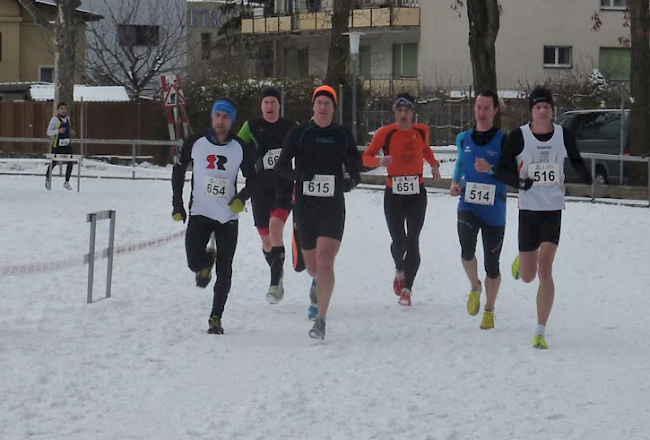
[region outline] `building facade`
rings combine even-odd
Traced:
[[[629,79],[630,49],[624,46],[630,30],[625,25],[626,0],[500,0],[502,8],[501,25],[496,46],[498,89],[512,89],[565,76],[586,76],[594,69],[599,69],[610,80],[624,81]],[[349,24],[351,30],[362,31],[360,55],[360,75],[371,88],[392,93],[403,90],[438,88],[465,90],[472,84],[472,71],[468,42],[468,21],[465,9],[452,9],[453,0],[354,0]],[[240,31],[268,45],[272,76],[324,75],[326,71],[331,20],[332,0],[275,0],[275,10],[253,17],[243,18]],[[601,23],[598,30],[593,30],[596,16]]]
[[[17,0],[0,0],[0,83],[27,82],[53,82],[55,77],[54,64],[54,54],[52,48],[52,34],[35,24],[32,17],[20,4]],[[53,1],[35,1],[38,10],[53,17],[56,12],[56,7]],[[78,50],[80,54],[85,54],[85,28],[80,28],[78,36]],[[85,22],[99,20],[101,16],[79,9],[79,15]]]

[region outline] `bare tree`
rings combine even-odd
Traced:
[[[650,82],[649,78],[650,72],[650,0],[628,0],[628,9],[623,19],[623,26],[630,28],[631,33],[629,39],[626,35],[618,38],[622,47],[631,47],[630,83],[631,105],[630,149],[633,155],[641,156],[650,152]],[[602,21],[599,13],[595,12],[592,16],[592,30],[599,31],[602,26]],[[633,173],[632,179],[634,183],[643,184],[645,180],[645,170],[641,173]]]
[[[77,9],[81,4],[81,0],[55,0],[57,12],[55,17],[49,17],[36,7],[36,0],[19,0],[20,4],[26,9],[33,18],[35,23],[53,34],[53,43],[55,62],[55,93],[54,106],[60,101],[72,103],[74,95],[74,76],[77,69],[76,56],[78,27],[83,25],[82,19],[77,16]]]
[[[473,83],[475,91],[487,89],[497,91],[496,54],[495,46],[500,26],[500,17],[501,9],[498,0],[465,0],[469,25],[469,41],[470,55],[473,73]],[[458,11],[464,6],[463,0],[455,0],[452,8]],[[500,114],[497,114],[495,124],[500,125]]]
[[[333,12],[331,20],[332,24],[326,78],[326,83],[333,86],[337,86],[345,82],[347,70],[349,51],[349,46],[348,37],[342,34],[348,31],[348,23],[351,11],[353,6],[351,1],[347,0],[333,0]]]
[[[157,85],[156,78],[166,73],[176,72],[185,67],[187,51],[187,29],[186,14],[182,3],[171,0],[150,1],[134,0],[104,0],[106,13],[103,21],[94,23],[89,27],[90,33],[87,49],[87,57],[86,62],[90,79],[100,84],[119,85],[124,86],[131,97],[137,100]]]

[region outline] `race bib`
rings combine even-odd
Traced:
[[[230,185],[230,181],[226,179],[223,179],[206,176],[205,181],[205,191],[207,195],[213,198],[222,200],[227,198],[229,190]]]
[[[335,190],[335,176],[331,175],[315,175],[311,181],[305,181],[303,184],[303,194],[305,195],[319,197],[333,197]]]
[[[65,138],[63,139],[59,139],[59,146],[66,146],[70,145],[70,140],[69,138]]]
[[[392,190],[394,194],[401,195],[415,195],[420,193],[420,187],[419,180],[418,176],[396,176],[392,178]]]
[[[490,206],[495,204],[496,185],[467,182],[465,189],[465,202],[473,204]]]
[[[534,163],[529,165],[528,169],[530,178],[534,180],[534,185],[539,186],[547,186],[558,185],[560,182],[560,164],[556,163]]]
[[[281,149],[273,149],[271,150],[270,150],[264,155],[263,160],[263,166],[265,170],[275,169],[274,168],[279,158],[281,151]]]

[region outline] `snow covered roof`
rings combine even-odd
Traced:
[[[87,15],[94,17],[92,18],[98,19],[103,18],[102,16],[88,10],[80,8],[77,8],[76,11],[83,14],[89,14]],[[55,1],[53,0],[35,0],[36,3],[44,5],[56,7],[57,5]]]
[[[123,86],[96,86],[74,85],[74,102],[82,101],[89,102],[122,102],[131,100]],[[34,85],[30,87],[29,94],[32,100],[37,101],[54,101],[54,84],[48,84],[46,85]]]

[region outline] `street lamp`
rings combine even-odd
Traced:
[[[358,63],[360,40],[361,35],[365,34],[361,32],[352,31],[343,34],[349,36],[350,47],[350,51],[353,58],[353,81],[352,114],[353,134],[356,142],[357,139],[357,87],[358,67]]]

